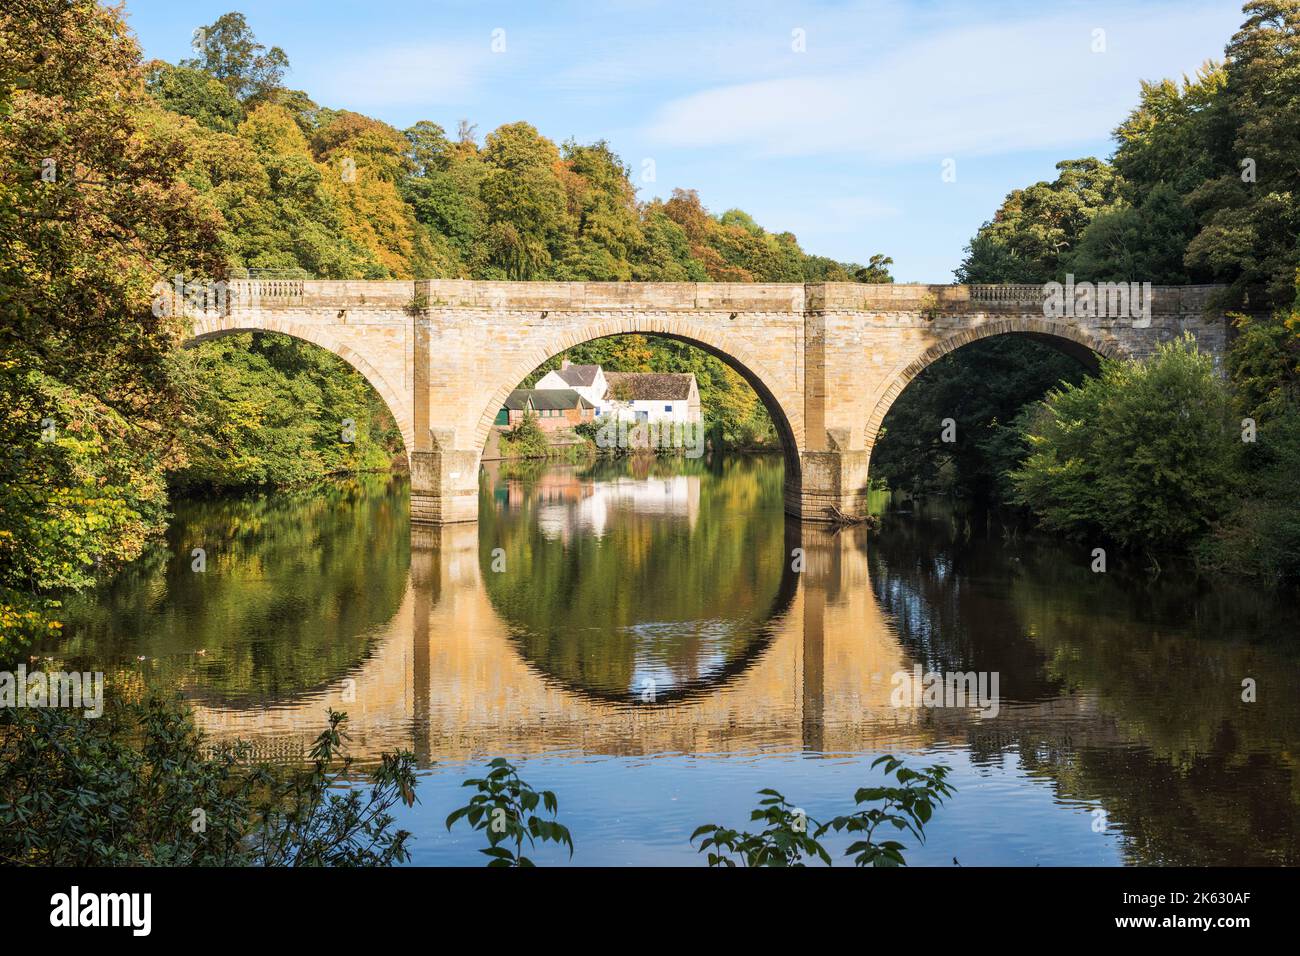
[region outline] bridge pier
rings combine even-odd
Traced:
[[[825,450],[802,452],[799,457],[800,465],[797,500],[787,480],[786,511],[806,522],[821,523],[831,521],[833,508],[849,515],[866,515],[868,508],[870,450]]]
[[[410,475],[411,525],[436,526],[456,523],[477,521],[480,455],[479,451],[447,450],[436,448],[429,451],[415,451],[410,456]]]

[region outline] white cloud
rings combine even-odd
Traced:
[[[318,102],[362,111],[401,106],[454,103],[464,98],[474,86],[478,77],[489,65],[487,61],[492,55],[484,42],[479,50],[466,43],[427,42],[381,47],[345,56],[335,63],[322,66],[314,77],[301,79]]]
[[[996,25],[964,25],[915,37],[898,37],[891,53],[862,66],[842,66],[826,71],[723,85],[675,99],[663,106],[644,131],[651,142],[682,147],[741,147],[759,154],[796,156],[855,153],[875,161],[894,162],[1003,153],[1031,149],[1053,149],[1105,137],[1136,101],[1139,79],[1183,74],[1217,51],[1232,30],[1234,12],[1182,5],[1128,13],[1095,8],[1031,20],[1011,19]],[[1093,28],[1105,29],[1107,52],[1092,53]],[[880,49],[882,37],[875,35],[871,46]]]

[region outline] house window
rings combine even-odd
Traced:
[[[670,404],[666,404],[664,407],[664,411],[667,412],[672,412],[673,408],[674,407]]]
[[[601,409],[597,408],[594,411],[594,415],[598,417],[601,415]]]

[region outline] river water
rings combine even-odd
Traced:
[[[375,477],[265,497],[181,502],[166,540],[102,590],[70,599],[64,640],[40,651],[62,666],[106,671],[109,692],[138,697],[151,687],[182,693],[209,735],[250,739],[267,759],[300,760],[330,706],[349,712],[352,752],[366,759],[396,748],[413,750],[421,764],[420,803],[398,816],[413,835],[413,863],[482,863],[477,836],[442,823],[467,794],[458,784],[496,756],[511,756],[532,785],[556,791],[581,864],[701,864],[688,836],[702,822],[745,827],[759,788],[774,787],[816,819],[851,811],[854,790],[879,778],[870,761],[891,752],[915,765],[947,763],[957,792],[906,856],[913,865],[1297,864],[1299,860],[1300,620],[1289,602],[1231,581],[1205,581],[1175,567],[1154,578],[1140,566],[1093,573],[1091,548],[1059,543],[949,510],[887,515],[882,531],[803,527],[782,515],[779,456],[578,465],[492,464],[482,475],[479,524],[411,532],[404,480]],[[998,697],[937,707],[897,690],[905,674],[980,674]],[[562,863],[568,856],[547,847],[534,855],[540,863]],[[204,549],[207,570],[194,571],[194,548]],[[1254,681],[1254,700],[1243,700],[1243,681]]]

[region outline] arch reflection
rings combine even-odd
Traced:
[[[584,466],[487,467],[480,502],[479,558],[487,596],[507,627],[518,654],[548,680],[593,700],[661,706],[709,692],[734,680],[772,644],[778,620],[788,611],[798,585],[784,546],[788,531],[781,505],[782,470],[778,459],[764,458],[662,462],[636,457]]]

